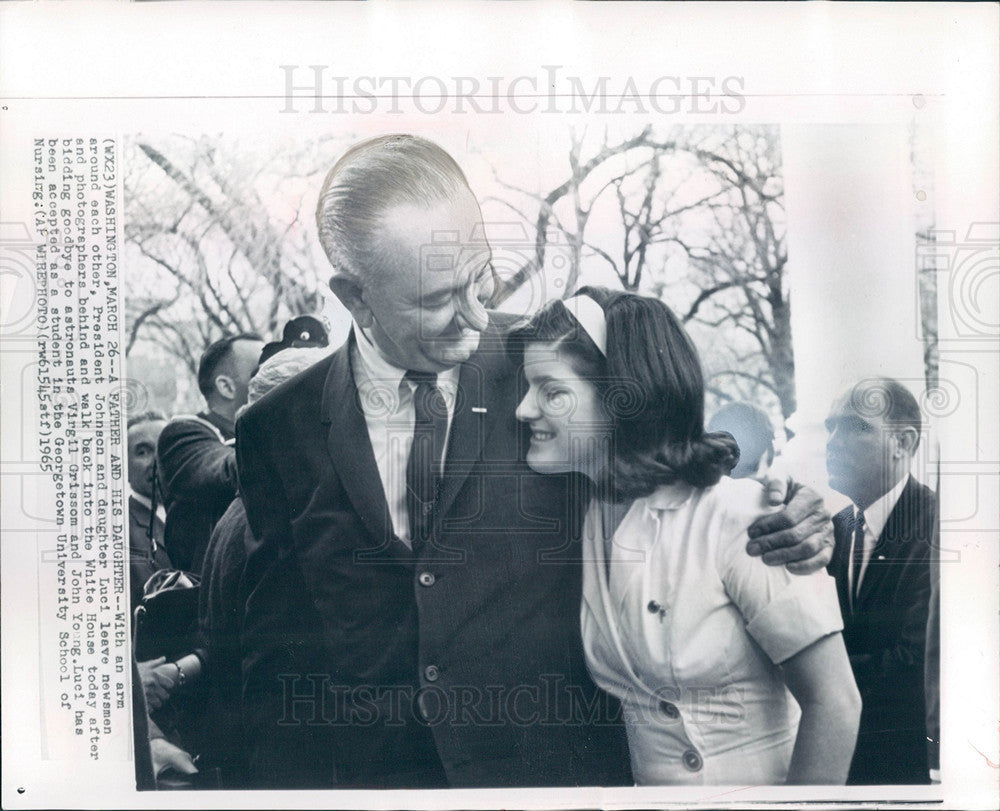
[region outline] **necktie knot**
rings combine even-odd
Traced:
[[[429,372],[407,371],[404,377],[408,382],[414,386],[413,396],[415,415],[415,421],[417,425],[425,426],[437,420],[446,419],[448,415],[447,404],[437,384],[437,374]]]
[[[432,372],[410,370],[405,373],[404,377],[415,386],[427,385],[436,386],[437,382],[437,374]]]

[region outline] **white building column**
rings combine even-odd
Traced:
[[[861,379],[879,375],[893,377],[907,384],[919,401],[924,391],[923,347],[920,330],[915,253],[913,186],[908,132],[904,125],[782,125],[781,134],[786,195],[790,293],[798,410],[788,423],[796,435],[784,452],[793,475],[829,497],[830,508],[842,506],[847,500],[828,489],[824,459],[826,434],[823,423],[834,397]]]

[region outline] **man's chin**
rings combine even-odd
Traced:
[[[836,492],[846,495],[850,490],[850,482],[846,476],[838,472],[828,470],[828,484],[830,488]]]
[[[436,345],[433,352],[427,354],[431,359],[446,368],[454,366],[465,362],[473,355],[478,348],[479,342],[479,335],[477,332],[474,336]]]

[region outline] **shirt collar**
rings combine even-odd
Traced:
[[[907,482],[908,476],[904,475],[894,487],[864,510],[866,528],[871,532],[875,539],[879,538],[891,513],[895,507]],[[858,507],[854,504],[854,516],[857,517]]]
[[[152,503],[151,499],[138,493],[129,486],[129,498],[134,499],[148,510],[152,511]],[[161,504],[157,504],[156,517],[165,523],[166,518],[165,507]]]
[[[136,500],[139,503],[148,509],[152,509],[152,504],[151,499],[138,493],[130,487],[129,490],[129,497]]]
[[[695,488],[691,485],[681,480],[668,485],[662,485],[647,497],[647,506],[654,510],[676,510],[683,506],[690,498]]]
[[[358,363],[355,372],[358,389],[376,384],[384,391],[397,392],[407,370],[401,369],[388,361],[355,321],[352,327],[355,337]],[[438,386],[451,408],[456,396],[459,372],[459,365],[438,373]]]

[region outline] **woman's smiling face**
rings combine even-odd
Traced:
[[[612,422],[607,413],[598,390],[594,383],[581,377],[560,353],[558,344],[531,343],[524,351],[524,373],[530,388],[516,410],[517,419],[528,424],[532,434],[526,462],[534,471],[545,473],[570,472],[582,473],[593,480],[607,465],[611,457]]]

